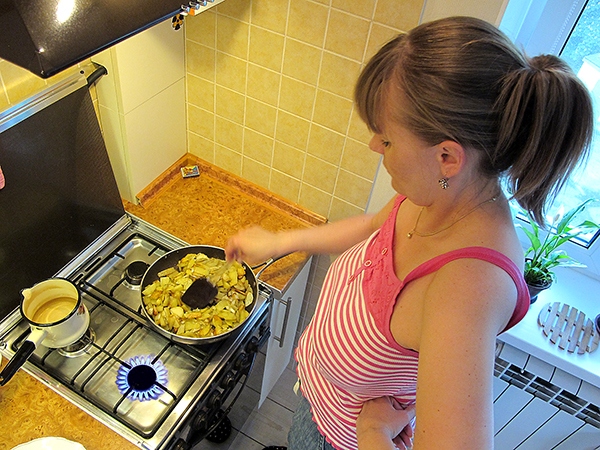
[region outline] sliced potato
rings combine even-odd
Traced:
[[[222,260],[209,257],[203,253],[193,254],[185,255],[174,267],[163,270],[158,274],[159,278],[143,290],[143,302],[147,312],[159,326],[172,333],[183,336],[200,338],[219,335],[236,327],[248,317],[249,313],[245,308],[253,302],[253,293],[245,274],[245,269],[240,263],[234,262],[217,283],[218,292],[216,297],[218,301],[215,305],[200,309],[192,309],[181,301],[181,296],[194,280],[203,277],[209,277],[226,263]]]

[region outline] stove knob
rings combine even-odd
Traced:
[[[237,382],[234,372],[230,371],[228,371],[224,376],[221,382],[221,387],[224,389],[230,389],[234,387]]]
[[[188,450],[191,448],[189,444],[182,439],[180,438],[174,445],[172,448],[172,450]]]
[[[256,353],[258,349],[258,338],[254,335],[247,343],[245,347],[245,350],[249,353]]]
[[[239,354],[234,363],[234,367],[236,370],[240,370],[244,368],[247,365],[248,361],[248,356],[246,353],[242,353],[240,354]]]
[[[207,402],[207,406],[211,409],[213,409],[213,408],[218,410],[221,406],[222,405],[222,401],[220,392],[216,391],[215,391],[210,394],[209,400],[208,398]]]
[[[201,432],[205,432],[208,428],[208,413],[206,412],[202,412],[195,417],[191,425],[191,426],[194,431]]]

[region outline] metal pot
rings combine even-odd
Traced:
[[[60,278],[52,278],[39,283],[30,288],[21,291],[22,299],[20,307],[22,316],[30,325],[31,333],[9,362],[0,375],[0,385],[4,385],[26,361],[40,344],[50,348],[61,348],[72,344],[81,338],[89,327],[90,318],[89,313],[83,302],[78,288],[68,280]]]
[[[225,252],[223,248],[212,246],[197,245],[193,246],[187,246],[168,252],[153,263],[147,270],[142,279],[140,294],[141,308],[144,314],[152,326],[161,334],[173,341],[185,344],[200,345],[212,343],[223,339],[236,330],[243,322],[234,328],[216,336],[197,338],[185,336],[181,336],[166,330],[155,323],[146,310],[143,300],[143,292],[147,286],[159,279],[158,273],[168,268],[175,267],[180,260],[188,254],[193,253],[203,253],[209,257],[225,260]],[[241,263],[245,270],[245,274],[253,294],[254,301],[246,308],[250,315],[253,313],[258,297],[258,287],[257,282],[258,278],[263,271],[274,262],[286,255],[284,255],[254,267],[265,266],[255,275],[252,268],[245,263]]]

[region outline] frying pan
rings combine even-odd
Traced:
[[[225,252],[223,248],[205,245],[193,245],[179,248],[171,251],[162,256],[153,263],[147,270],[142,279],[140,294],[140,299],[143,313],[154,328],[163,335],[173,341],[185,344],[198,345],[209,344],[224,339],[241,325],[246,322],[244,321],[233,328],[223,333],[216,336],[202,337],[191,337],[178,335],[167,330],[156,324],[146,309],[143,300],[143,292],[147,286],[159,279],[158,273],[168,268],[175,267],[180,260],[190,253],[203,253],[210,258],[215,258],[225,260]],[[246,278],[252,291],[254,300],[246,309],[250,316],[254,312],[258,295],[258,278],[263,271],[274,262],[287,255],[283,255],[277,258],[273,258],[264,263],[254,267],[265,266],[255,275],[252,267],[243,262],[241,263],[245,270]]]

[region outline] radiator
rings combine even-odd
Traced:
[[[600,389],[505,343],[498,341],[498,349],[495,362],[494,381],[494,426],[496,450],[593,450],[600,449]]]

